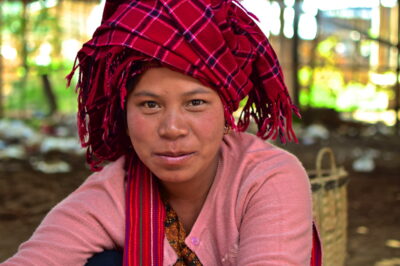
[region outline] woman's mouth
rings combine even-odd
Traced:
[[[185,163],[190,159],[192,158],[195,153],[196,152],[163,152],[159,153],[155,153],[156,158],[159,159],[162,164],[169,165],[179,165]]]

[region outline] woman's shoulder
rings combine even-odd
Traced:
[[[230,187],[239,191],[248,190],[267,185],[280,184],[279,186],[301,186],[307,189],[309,182],[307,174],[302,164],[298,158],[289,152],[280,148],[253,135],[246,133],[235,133],[225,137],[223,151],[223,178],[225,182],[229,182],[236,185]]]
[[[276,146],[275,145],[256,136],[255,135],[243,132],[244,133],[232,133],[228,135],[224,138],[223,152],[227,159],[231,160],[236,163],[245,163],[250,164],[254,167],[254,164],[272,164],[276,165],[277,163],[282,164],[301,164],[296,156],[285,150]]]
[[[104,199],[102,198],[112,199],[115,201],[123,201],[125,193],[125,183],[124,156],[114,161],[109,163],[103,167],[100,171],[92,173],[81,185],[66,198],[67,201],[71,200],[75,200],[79,198]]]
[[[124,166],[125,159],[123,156],[116,160],[117,161],[110,162],[104,166],[101,170],[93,173],[85,180],[84,184],[99,183],[108,183],[112,184],[117,185],[124,182],[125,175]]]
[[[260,224],[269,221],[271,217],[277,217],[276,213],[280,211],[291,210],[296,206],[298,212],[308,215],[311,205],[310,186],[307,174],[301,162],[292,154],[280,148],[253,135],[246,133],[234,133],[224,137],[224,143],[222,149],[222,160],[220,174],[215,185],[213,202],[217,207],[224,208],[225,220],[224,222],[235,221],[234,224],[238,229],[245,219],[251,220],[260,215],[265,215],[265,218],[259,220]]]

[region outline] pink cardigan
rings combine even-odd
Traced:
[[[222,146],[222,154],[216,177],[201,211],[186,241],[189,248],[193,250],[204,265],[309,265],[312,245],[312,216],[310,184],[306,173],[300,162],[292,155],[251,135],[244,133],[234,133],[225,137]],[[0,265],[5,266],[21,265],[47,266],[56,265],[69,266],[84,265],[90,256],[105,249],[122,249],[124,245],[125,222],[125,203],[123,157],[106,167],[100,172],[93,174],[75,191],[50,211],[29,240],[20,246],[17,254]],[[178,257],[166,239],[164,245],[164,265],[173,265]]]

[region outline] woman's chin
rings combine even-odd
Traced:
[[[187,174],[183,173],[183,171],[168,171],[168,173],[160,173],[157,175],[156,173],[157,178],[163,183],[184,183],[189,181],[193,178]]]

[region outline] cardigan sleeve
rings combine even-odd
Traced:
[[[239,249],[237,259],[237,265],[310,265],[310,260],[312,245],[312,216],[311,193],[308,177],[300,162],[292,155],[284,154],[283,160],[278,160],[268,167],[259,167],[253,171],[254,178],[246,196],[246,202],[239,230]]]
[[[86,182],[50,211],[28,241],[20,245],[17,253],[12,257],[0,265],[5,266],[34,266],[51,266],[56,265],[69,266],[84,265],[93,254],[106,249],[115,249],[122,245],[124,240],[124,207],[124,177],[122,167],[122,159],[105,168],[101,172],[91,175]]]

